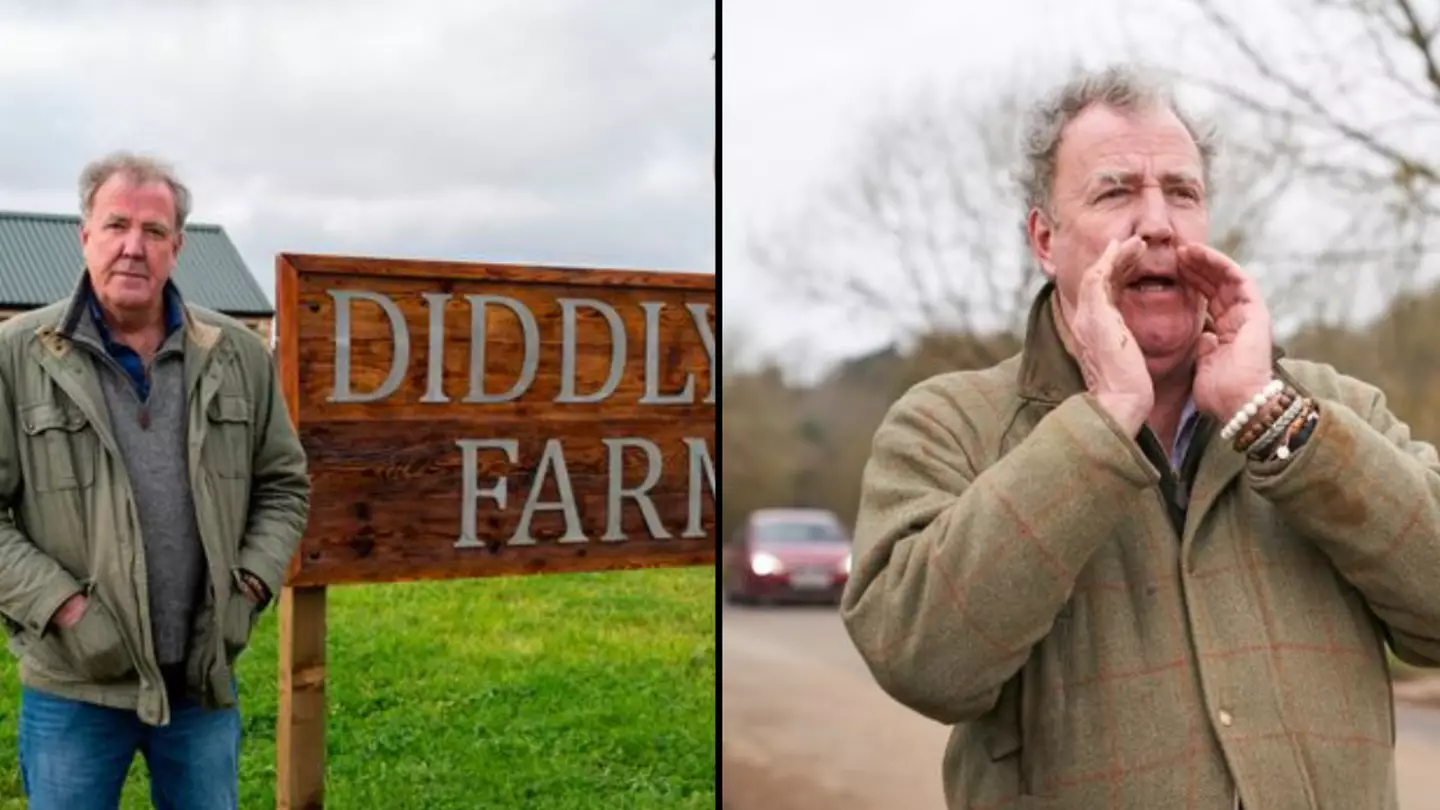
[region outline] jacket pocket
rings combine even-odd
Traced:
[[[42,402],[22,407],[21,425],[27,437],[32,467],[28,482],[37,493],[70,490],[93,485],[98,442],[84,414],[76,407],[65,407],[55,402]]]
[[[87,593],[87,606],[79,621],[69,628],[58,628],[52,631],[53,643],[58,643],[61,652],[76,674],[94,682],[107,682],[121,679],[135,670],[135,665],[113,613],[93,592]]]
[[[252,603],[239,583],[238,573],[232,579],[229,597],[223,615],[221,630],[227,656],[233,659],[247,646],[258,614],[258,606]]]
[[[207,408],[207,432],[205,462],[216,475],[226,478],[244,478],[249,476],[251,471],[252,439],[250,402],[244,397],[232,394],[220,394],[213,398]]]

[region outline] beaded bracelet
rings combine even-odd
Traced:
[[[1239,432],[1252,420],[1268,400],[1280,394],[1284,388],[1284,383],[1277,379],[1273,379],[1246,404],[1236,412],[1222,430],[1221,434],[1222,438],[1228,441],[1234,439]]]
[[[1269,429],[1282,420],[1285,413],[1294,403],[1296,399],[1295,395],[1288,390],[1284,390],[1277,396],[1269,400],[1257,414],[1255,418],[1246,424],[1233,443],[1234,449],[1238,452],[1244,452],[1255,444]]]
[[[1286,424],[1279,437],[1265,446],[1258,445],[1252,446],[1249,454],[1251,458],[1258,461],[1268,459],[1273,459],[1275,453],[1279,448],[1291,445],[1295,440],[1296,435],[1304,428],[1318,407],[1314,401],[1307,398],[1303,402],[1302,407],[1297,416]]]
[[[1299,428],[1284,442],[1279,445],[1265,460],[1270,461],[1282,461],[1287,460],[1300,450],[1308,441],[1318,423],[1320,415],[1318,406],[1312,405]]]
[[[1284,436],[1301,416],[1304,410],[1307,400],[1297,396],[1293,402],[1279,418],[1275,420],[1259,437],[1248,446],[1242,449],[1242,453],[1248,451],[1253,455],[1261,457]]]

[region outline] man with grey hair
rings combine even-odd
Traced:
[[[987,370],[942,374],[907,391],[881,422],[865,473],[842,621],[880,685],[900,703],[953,728],[943,767],[949,808],[1396,808],[1393,709],[1386,650],[1421,666],[1440,660],[1440,458],[1387,409],[1382,392],[1324,365],[1285,358],[1272,345],[1270,316],[1257,284],[1241,266],[1208,245],[1210,145],[1168,94],[1136,70],[1112,69],[1078,77],[1037,107],[1026,145],[1029,243],[1048,280],[1034,303],[1022,352]]]
[[[81,177],[83,271],[70,298],[0,324],[0,606],[23,682],[18,744],[22,779],[31,810],[113,810],[137,750],[146,757],[156,808],[237,808],[240,735],[235,666],[259,612],[278,590],[307,521],[310,493],[305,458],[281,394],[273,358],[259,336],[239,322],[186,302],[172,277],[190,209],[190,193],[169,168],[148,158],[118,153],[87,166]]]

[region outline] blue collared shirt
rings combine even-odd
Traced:
[[[1198,424],[1200,420],[1200,415],[1193,399],[1189,398],[1182,410],[1180,421],[1170,452],[1170,459],[1172,468],[1177,470],[1181,468],[1188,454]]]
[[[88,297],[89,311],[107,353],[123,368],[135,387],[141,401],[148,401],[150,382],[143,359],[131,348],[113,339],[96,296],[92,291]],[[165,333],[167,338],[184,325],[183,309],[178,290],[171,282],[167,282],[163,291],[165,320]]]
[[[1201,421],[1201,416],[1192,398],[1188,399],[1181,415],[1180,424],[1170,449],[1169,460],[1175,483],[1174,498],[1183,511],[1189,500],[1189,484],[1181,473],[1191,449],[1198,426]]]

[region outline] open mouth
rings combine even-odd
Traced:
[[[1158,274],[1141,274],[1127,283],[1126,288],[1142,292],[1165,291],[1176,289],[1178,285],[1176,279],[1170,276]]]

